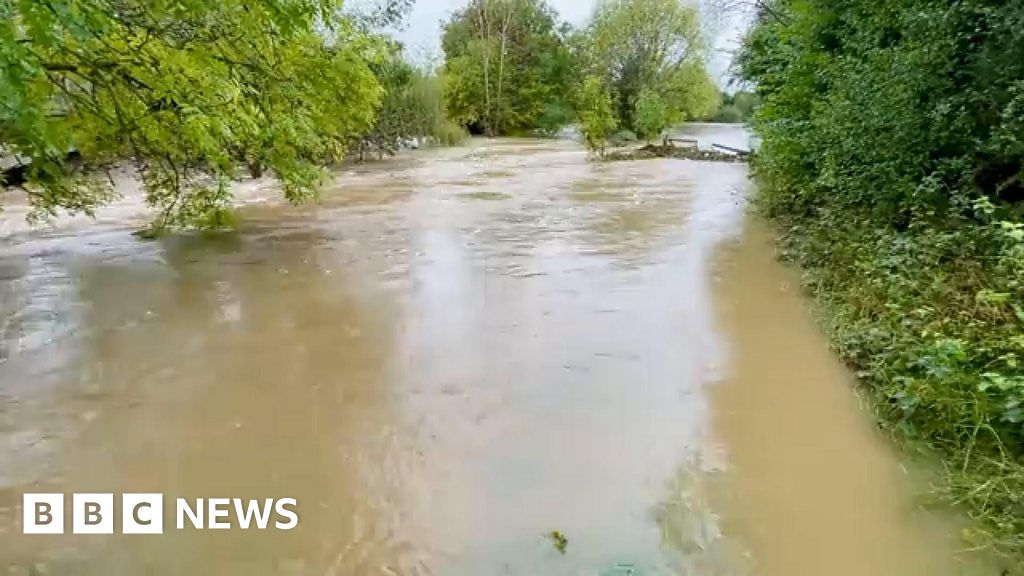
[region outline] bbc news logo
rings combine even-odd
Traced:
[[[178,498],[174,500],[174,529],[222,530],[233,529],[265,529],[290,530],[298,526],[297,501],[292,498],[273,499],[207,498],[190,499]],[[76,493],[71,495],[71,532],[75,534],[114,534],[117,515],[114,493]],[[157,493],[124,493],[120,499],[120,532],[124,534],[162,534],[164,530],[164,495]],[[65,495],[60,493],[25,493],[23,497],[23,534],[63,534],[65,530]]]

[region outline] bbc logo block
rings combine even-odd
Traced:
[[[73,534],[114,534],[116,513],[114,495],[110,493],[76,493],[71,495],[70,529]],[[45,493],[23,494],[23,534],[63,534],[66,528],[64,511],[65,495],[58,493]],[[163,495],[158,493],[134,494],[126,493],[121,496],[121,532],[125,534],[163,534]]]
[[[122,534],[163,534],[163,495],[158,493],[146,493],[144,494],[122,494]]]
[[[89,493],[83,494],[75,493],[73,497],[72,515],[73,533],[78,534],[113,534],[113,494],[105,494]]]
[[[64,534],[64,517],[63,513],[64,495],[59,493],[42,493],[38,494],[23,494],[23,533],[28,534]]]
[[[114,534],[117,529],[124,534],[164,534],[164,495],[159,493],[124,493],[117,499],[113,493],[76,493],[68,495],[56,493],[23,493],[23,534],[64,534],[66,529],[75,534]],[[218,497],[218,498],[173,499],[169,519],[176,519],[171,525],[176,530],[192,529],[196,530],[255,529],[291,530],[297,527],[299,520],[296,498],[267,498],[251,499]],[[66,505],[70,499],[70,513],[66,515]]]

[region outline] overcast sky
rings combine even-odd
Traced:
[[[440,59],[441,55],[440,44],[441,21],[445,20],[455,10],[467,4],[468,0],[416,0],[412,11],[404,26],[395,36],[404,43],[410,56],[420,61],[427,61],[432,57]],[[745,27],[745,19],[741,13],[731,16],[713,32],[713,50],[709,68],[710,73],[723,88],[728,81],[728,68],[731,56]],[[547,0],[563,20],[575,26],[584,24],[591,14],[598,0]]]

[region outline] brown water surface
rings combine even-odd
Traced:
[[[893,446],[872,426],[854,390],[853,375],[822,345],[820,331],[808,310],[808,302],[800,293],[797,274],[780,266],[773,258],[772,238],[761,221],[750,222],[741,240],[724,251],[716,299],[730,348],[728,375],[714,393],[716,428],[734,466],[722,485],[726,531],[742,536],[756,554],[759,574],[828,574],[836,576],[875,574],[999,574],[998,570],[976,554],[958,554],[951,558],[950,551],[966,547],[960,539],[949,511],[923,507],[924,498],[913,497],[926,489],[923,469],[900,465]]]
[[[911,483],[856,404],[845,372],[834,362],[794,293],[777,291],[782,273],[763,241],[732,249],[719,282],[714,282],[718,245],[743,237],[747,177],[745,166],[669,160],[609,164],[589,162],[577,144],[559,141],[476,141],[467,148],[425,152],[343,173],[318,206],[248,205],[240,233],[178,236],[149,243],[130,236],[131,222],[108,219],[93,227],[14,233],[0,240],[0,567],[17,574],[641,575],[957,574],[955,522],[915,507]],[[23,492],[157,492],[176,497],[294,497],[299,503],[300,525],[292,531],[174,531],[171,509],[163,536],[21,536],[20,507]],[[569,538],[563,555],[547,536],[554,530]]]

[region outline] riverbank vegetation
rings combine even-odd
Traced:
[[[804,268],[808,285],[821,304],[833,342],[877,400],[884,422],[900,438],[935,449],[944,463],[943,495],[964,504],[978,523],[966,536],[972,545],[991,546],[1018,559],[1024,557],[1024,247],[1024,5],[1019,3],[859,0],[838,4],[817,0],[770,0],[764,2],[739,62],[743,75],[755,84],[762,101],[754,123],[764,142],[755,163],[764,211],[782,226],[784,252]]]
[[[50,217],[61,211],[88,213],[112,197],[112,183],[102,176],[105,168],[129,158],[136,166],[149,202],[158,212],[154,230],[189,226],[218,227],[229,221],[230,185],[241,164],[255,177],[271,169],[289,201],[298,202],[314,197],[325,167],[356,151],[393,152],[398,141],[415,138],[455,142],[460,131],[446,119],[438,78],[405,62],[399,46],[376,30],[401,18],[411,2],[391,0],[361,14],[344,11],[340,2],[262,0],[255,2],[40,2],[24,1],[0,3],[0,137],[6,154],[23,161],[25,186],[37,217]],[[86,164],[84,170],[67,161],[71,151]]]
[[[383,156],[422,142],[456,145],[469,132],[487,135],[553,135],[576,123],[593,149],[602,152],[610,138],[652,138],[674,124],[711,113],[717,104],[717,92],[704,67],[707,50],[696,9],[678,0],[611,0],[601,3],[590,21],[576,30],[564,23],[544,0],[471,0],[442,23],[443,64],[427,67],[415,66],[386,31],[407,16],[413,0],[377,0],[361,11],[349,10],[340,0],[170,1],[103,0],[7,0],[0,5],[0,157],[18,162],[6,181],[27,191],[36,218],[45,219],[63,211],[89,213],[114,197],[112,182],[102,174],[116,163],[133,162],[157,215],[152,231],[191,226],[218,227],[230,221],[231,183],[242,169],[255,178],[269,172],[280,181],[287,199],[297,203],[314,197],[327,167],[348,157]]]
[[[553,133],[573,120],[571,104],[568,99],[572,86],[572,57],[566,44],[568,29],[558,24],[556,14],[544,2],[537,0],[472,0],[466,7],[456,12],[444,25],[443,35],[445,95],[449,113],[454,120],[477,133],[489,136],[527,134],[537,131]]]
[[[323,175],[321,166],[340,159],[359,136],[375,133],[374,114],[386,96],[380,79],[390,54],[385,38],[371,32],[375,18],[390,18],[395,2],[364,18],[342,12],[338,3],[305,1],[143,2],[55,2],[27,0],[0,3],[0,137],[7,152],[27,164],[26,187],[37,216],[55,215],[60,210],[89,212],[111,198],[111,183],[96,176],[106,166],[126,158],[133,160],[144,184],[148,202],[160,213],[153,227],[216,226],[224,221],[230,198],[229,185],[240,163],[256,174],[272,169],[289,200],[296,202],[312,197]],[[66,160],[71,150],[92,169],[76,172]]]
[[[642,139],[653,137],[670,126],[702,115],[711,110],[717,97],[717,91],[706,71],[704,64],[707,54],[707,43],[701,34],[697,9],[674,0],[619,0],[600,4],[591,23],[584,32],[580,43],[580,68],[586,76],[599,78],[609,92],[618,126],[635,134]]]

